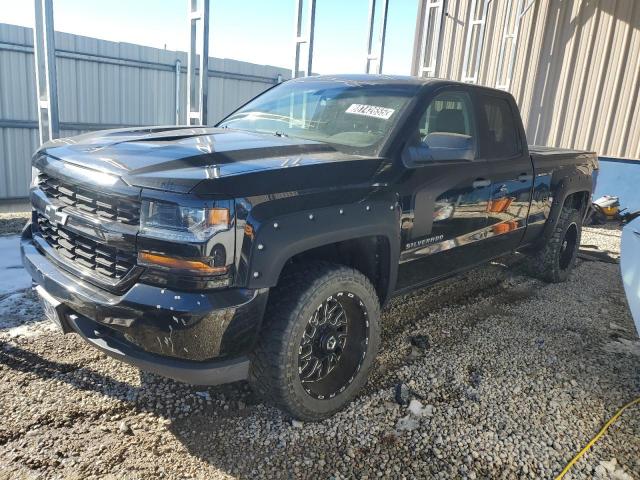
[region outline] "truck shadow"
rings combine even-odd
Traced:
[[[240,440],[241,432],[251,430],[241,424],[244,418],[254,416],[250,421],[272,421],[276,431],[291,428],[290,422],[284,415],[274,408],[263,406],[251,391],[246,381],[213,387],[200,387],[183,384],[151,374],[140,373],[140,386],[117,379],[94,368],[85,363],[65,363],[49,359],[40,354],[0,340],[0,364],[11,370],[29,375],[27,382],[44,381],[51,395],[57,395],[55,382],[63,382],[76,390],[107,396],[119,402],[107,404],[106,413],[108,417],[117,414],[123,420],[133,419],[140,412],[151,413],[159,419],[167,420],[165,427],[189,453],[217,469],[221,469],[231,474],[238,474],[238,464],[243,472],[254,467],[244,461],[250,457],[255,458],[256,465],[264,460],[264,452],[257,449],[248,439]],[[83,408],[83,402],[74,402],[58,413],[36,414],[26,420],[28,424],[52,425],[59,429],[64,424],[63,415],[81,420],[93,414]],[[18,425],[5,425],[0,430],[0,445],[19,439],[24,433]],[[130,442],[128,434],[119,430],[119,420],[108,424],[108,435],[115,435],[116,441]],[[154,436],[158,434],[146,431],[135,431],[133,435]],[[221,440],[212,444],[211,437]],[[28,401],[49,401],[32,398]],[[109,359],[116,366],[120,365]]]
[[[0,340],[0,363],[13,370],[36,376],[45,381],[61,381],[79,390],[101,394],[122,401],[135,410],[151,412],[167,419],[175,419],[197,409],[196,406],[200,404],[213,408],[218,402],[222,407],[229,403],[218,401],[223,398],[245,398],[245,405],[255,404],[253,396],[246,393],[251,391],[245,381],[214,387],[199,387],[185,384],[144,372],[139,372],[140,386],[115,378],[88,366],[91,361],[80,363],[64,363],[49,359],[39,354]],[[180,405],[182,409],[172,408],[175,401],[166,401],[181,396],[186,400]],[[114,360],[103,357],[117,366],[122,366]]]

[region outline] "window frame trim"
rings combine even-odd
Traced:
[[[473,141],[474,162],[482,159],[479,157],[480,149],[479,134],[480,132],[474,98],[472,91],[464,86],[458,85],[446,85],[439,88],[435,89],[423,108],[420,111],[417,122],[418,134],[420,133],[420,123],[432,103],[437,100],[439,96],[448,93],[456,93],[466,97],[469,108],[469,118],[471,123],[470,127],[472,131],[471,137]]]

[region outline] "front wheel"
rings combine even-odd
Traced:
[[[289,269],[271,293],[261,340],[251,358],[250,381],[259,393],[295,418],[308,421],[321,420],[340,410],[350,402],[365,383],[380,343],[379,321],[380,307],[374,287],[362,273],[351,268],[322,262],[312,262]]]
[[[566,281],[575,264],[581,240],[582,226],[582,219],[579,211],[568,207],[563,207],[551,237],[547,241],[544,247],[533,255],[529,261],[529,270],[536,276],[548,282],[556,283]]]

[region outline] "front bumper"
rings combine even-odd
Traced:
[[[247,378],[249,363],[246,355],[254,347],[261,324],[269,289],[228,289],[199,293],[174,291],[137,282],[121,296],[99,288],[59,268],[37,248],[28,225],[23,232],[21,246],[23,264],[34,280],[61,303],[61,316],[69,329],[78,333],[87,341],[107,354],[145,370],[192,384],[211,385],[241,380]]]

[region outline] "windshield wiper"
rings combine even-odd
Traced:
[[[289,135],[283,132],[279,131],[275,131],[274,134],[275,136],[280,137],[288,138],[289,136]]]

